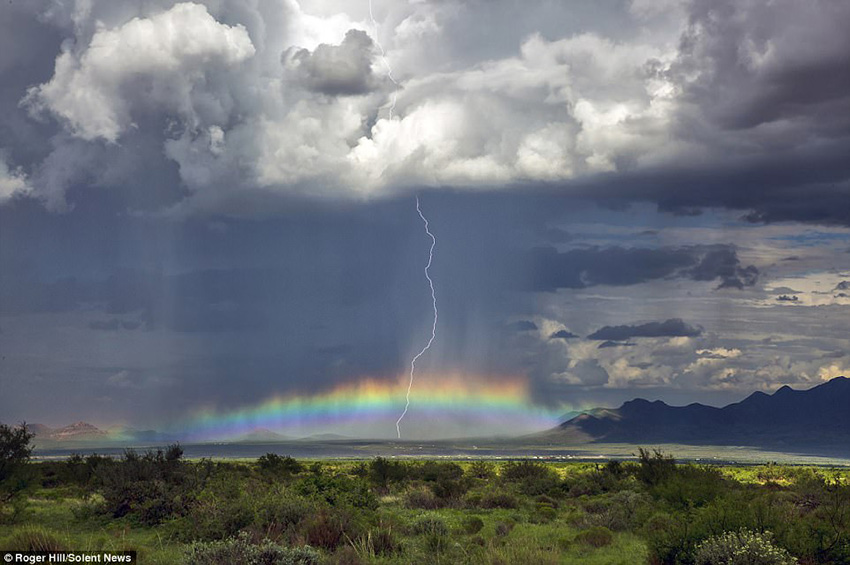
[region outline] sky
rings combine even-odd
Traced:
[[[431,268],[439,314],[433,346],[418,360],[409,413],[402,427],[406,439],[525,433],[550,427],[569,411],[617,404],[634,397],[720,405],[786,384],[802,389],[849,372],[850,348],[850,3],[829,1],[622,0],[610,1],[407,0],[370,2],[326,0],[132,0],[16,0],[0,5],[0,420],[64,425],[81,419],[98,425],[171,430],[197,439],[229,437],[262,429],[293,436],[322,433],[391,439],[404,404],[411,359],[429,340],[433,312],[425,271],[431,241],[416,210],[416,198],[436,240]]]

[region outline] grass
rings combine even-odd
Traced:
[[[55,538],[62,547],[68,550],[83,551],[138,551],[140,562],[155,564],[182,564],[180,556],[184,544],[173,540],[173,534],[163,527],[143,527],[133,523],[130,519],[116,519],[100,516],[79,518],[80,510],[88,501],[78,493],[66,489],[57,493],[55,489],[36,489],[30,494],[25,513],[19,523],[11,526],[0,535],[0,549],[19,549],[14,542],[18,537],[35,528]]]
[[[429,545],[426,536],[406,535],[402,542],[404,550],[395,556],[381,557],[359,552],[372,563],[403,564],[425,560],[438,564],[545,563],[628,564],[646,561],[647,550],[645,543],[632,533],[617,533],[611,546],[595,548],[573,541],[580,530],[569,524],[564,513],[550,523],[530,524],[522,511],[496,509],[473,511],[482,520],[485,526],[475,535],[463,534],[463,524],[470,511],[463,509],[445,509],[426,511],[404,508],[392,497],[384,497],[381,511],[381,521],[402,524],[411,524],[424,517],[435,517],[444,521],[450,530],[444,549],[435,553]],[[80,519],[78,510],[86,505],[77,495],[58,496],[49,489],[39,489],[31,494],[26,514],[20,524],[10,527],[0,539],[0,548],[17,549],[13,541],[34,529],[55,539],[61,548],[80,551],[138,551],[140,562],[155,564],[180,564],[187,543],[178,541],[169,525],[154,527],[140,526],[127,518],[115,519],[95,516]],[[506,535],[496,534],[499,524],[514,524]]]
[[[345,460],[301,461],[303,469],[294,475],[277,475],[249,461],[208,463],[116,462],[85,478],[69,478],[70,464],[55,461],[30,464],[34,472],[23,510],[13,517],[0,511],[0,549],[57,548],[80,551],[138,551],[140,563],[184,564],[187,549],[200,535],[209,540],[226,538],[242,530],[256,543],[267,537],[280,546],[300,546],[311,540],[330,540],[328,547],[318,547],[323,564],[403,564],[414,563],[492,565],[520,563],[549,564],[598,564],[679,563],[669,544],[688,552],[710,535],[742,528],[773,530],[784,547],[813,563],[841,562],[843,547],[850,553],[850,468],[821,468],[780,464],[712,466],[719,474],[699,466],[677,466],[655,475],[641,475],[642,465],[653,464],[555,461],[514,467],[502,461],[439,460],[426,475],[427,461],[390,461],[386,478],[375,477],[375,461]],[[170,512],[146,522],[139,509],[157,500],[163,495]],[[115,492],[135,492],[134,507],[116,519]],[[493,508],[483,503],[489,493],[503,493],[515,503]],[[446,493],[431,499],[409,499],[412,491]],[[148,490],[153,485],[175,481],[175,490]],[[282,517],[300,504],[303,510],[297,519]],[[127,481],[136,472],[138,477],[115,491],[115,480]],[[758,500],[767,513],[748,509]],[[807,538],[817,530],[821,538],[816,544]],[[391,469],[402,470],[403,478],[393,477]],[[657,483],[647,481],[644,476],[660,476]],[[241,523],[230,520],[243,515]]]

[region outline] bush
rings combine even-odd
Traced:
[[[28,462],[33,448],[31,442],[34,435],[27,427],[24,422],[21,425],[14,428],[4,424],[0,424],[0,483],[4,482],[14,475],[20,468]]]
[[[531,516],[531,521],[534,523],[547,523],[553,521],[557,516],[557,511],[550,505],[542,503],[538,503],[535,508],[535,512]]]
[[[510,522],[498,522],[495,527],[495,532],[496,536],[500,537],[504,537],[508,535],[512,531],[514,524]]]
[[[702,506],[715,499],[727,490],[724,478],[719,469],[706,466],[684,465],[675,468],[675,472],[670,475],[662,482],[656,484],[652,489],[653,494],[673,506],[684,509],[695,506]]]
[[[509,462],[501,469],[501,476],[503,480],[516,484],[519,491],[524,494],[533,496],[548,493],[556,489],[560,484],[560,480],[556,472],[545,464],[533,461],[525,460],[517,462]]]
[[[254,485],[219,467],[219,471],[197,496],[192,504],[183,533],[184,537],[191,539],[216,540],[226,539],[236,535],[241,530],[251,525],[255,518],[254,507],[256,495]]]
[[[377,457],[369,463],[367,475],[371,483],[376,487],[382,490],[386,490],[391,483],[398,483],[407,480],[409,472],[408,466],[399,461],[394,461],[381,457]]]
[[[230,565],[234,564],[255,565],[319,565],[321,556],[311,547],[286,548],[266,540],[260,544],[252,544],[248,535],[243,533],[236,537],[221,541],[205,542],[197,542],[191,545],[186,552],[186,562],[191,565]]]
[[[601,466],[597,465],[594,471],[586,475],[585,479],[586,485],[584,488],[594,493],[601,493],[615,491],[619,489],[622,482],[627,478],[631,469],[618,460],[610,460]]]
[[[488,480],[493,478],[495,474],[493,464],[480,460],[475,460],[469,467],[468,473],[471,477],[484,480]]]
[[[435,497],[450,502],[459,499],[468,491],[469,487],[468,482],[461,480],[442,479],[434,482],[428,483],[429,488]]]
[[[645,494],[629,490],[624,490],[584,504],[584,508],[589,513],[585,521],[589,525],[595,525],[604,526],[615,531],[622,531],[631,529],[638,524],[643,522],[649,515],[651,508],[651,499]]]
[[[260,470],[270,475],[279,475],[284,477],[288,477],[294,474],[297,474],[303,471],[303,466],[295,459],[288,455],[282,456],[272,453],[267,453],[257,459]]]
[[[194,467],[181,461],[182,449],[177,444],[170,446],[165,450],[149,451],[141,455],[132,450],[126,450],[121,460],[97,466],[97,480],[101,486],[107,511],[117,518],[130,514],[137,516],[145,525],[156,525],[170,518],[187,515],[202,479],[194,473]]]
[[[59,463],[58,475],[61,482],[86,487],[93,487],[97,478],[97,471],[100,466],[115,464],[115,461],[110,457],[94,454],[89,455],[84,457],[79,454],[73,454],[68,459],[63,462]]]
[[[758,533],[745,530],[735,532],[727,532],[710,538],[701,543],[697,548],[695,561],[696,565],[792,565],[798,561],[784,549],[775,545],[770,532]]]
[[[580,532],[576,536],[575,541],[587,545],[597,548],[609,545],[613,542],[613,533],[607,528],[603,526],[596,526]]]
[[[288,530],[296,528],[311,515],[315,513],[316,509],[314,504],[302,497],[294,495],[280,489],[272,489],[257,501],[255,524],[266,531],[273,531]]]
[[[404,503],[406,507],[414,509],[430,510],[434,510],[445,506],[445,501],[439,498],[430,490],[421,489],[413,489],[406,493],[404,497]]]
[[[426,548],[431,552],[438,553],[445,551],[447,549],[449,540],[449,529],[445,522],[439,517],[426,516],[413,523],[412,532],[417,535],[421,535],[425,537]]]
[[[392,554],[399,550],[399,546],[390,528],[381,527],[373,530],[370,529],[365,536],[361,536],[357,540],[352,542],[356,555],[360,559],[373,559],[378,556],[383,556]]]
[[[500,476],[507,481],[517,481],[531,477],[535,477],[544,476],[552,472],[545,464],[529,460],[523,460],[521,461],[512,461],[505,464],[501,469]]]
[[[60,542],[57,536],[41,527],[33,526],[27,526],[16,531],[7,541],[4,546],[4,549],[18,551],[59,552],[69,550],[66,546]]]
[[[463,531],[468,535],[473,535],[478,533],[482,530],[484,526],[484,522],[480,517],[476,516],[469,516],[464,518],[462,526]]]
[[[644,483],[650,486],[655,486],[668,479],[675,473],[676,467],[675,461],[672,456],[666,455],[661,450],[656,449],[651,452],[643,448],[639,448],[638,461],[639,459],[639,466],[637,472],[637,478]]]
[[[438,517],[432,516],[424,516],[416,521],[413,525],[412,532],[416,535],[431,535],[448,536],[449,530],[444,520]]]
[[[353,539],[358,537],[357,528],[351,521],[348,515],[339,511],[321,511],[306,524],[306,537],[309,544],[332,551],[341,545],[346,539]]]
[[[378,501],[366,481],[360,478],[353,478],[343,475],[312,474],[294,482],[291,488],[293,492],[336,508],[348,506],[362,510],[375,510],[378,506]]]
[[[519,501],[516,496],[509,493],[501,492],[492,492],[485,493],[481,498],[480,503],[480,507],[487,509],[501,508],[506,509],[516,509],[519,505]]]
[[[29,484],[29,478],[26,470],[33,447],[31,441],[35,434],[31,433],[24,422],[15,428],[0,423],[0,522],[7,518],[14,519],[23,509],[26,502],[25,498],[20,495]],[[6,505],[12,506],[11,517],[7,516]]]

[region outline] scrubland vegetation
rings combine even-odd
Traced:
[[[28,452],[3,450],[4,463],[0,464],[0,549],[137,550],[142,563],[247,564],[356,564],[360,563],[509,564],[587,563],[732,564],[850,563],[850,471],[787,466],[725,467],[679,464],[662,452],[639,450],[637,460],[582,463],[398,460],[379,458],[366,461],[301,461],[269,453],[256,461],[185,461],[179,446],[144,453],[128,451],[121,457],[75,456],[65,461],[26,463]],[[9,443],[13,429],[0,430]]]

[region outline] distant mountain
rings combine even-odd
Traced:
[[[838,377],[807,390],[797,390],[784,386],[771,395],[756,391],[740,402],[717,408],[696,403],[681,407],[671,406],[661,401],[651,401],[636,399],[626,402],[616,409],[593,409],[566,421],[554,429],[540,434],[538,438],[555,443],[584,439],[588,441],[611,443],[668,443],[734,445],[794,448],[798,447],[827,446],[850,453],[850,379]]]
[[[288,436],[275,432],[265,428],[258,428],[230,441],[241,443],[269,443],[285,441],[289,441],[293,439]]]
[[[101,440],[106,438],[107,433],[86,422],[80,421],[61,428],[53,428],[40,424],[36,424],[28,425],[29,430],[34,433],[37,439],[56,441],[82,441]]]

